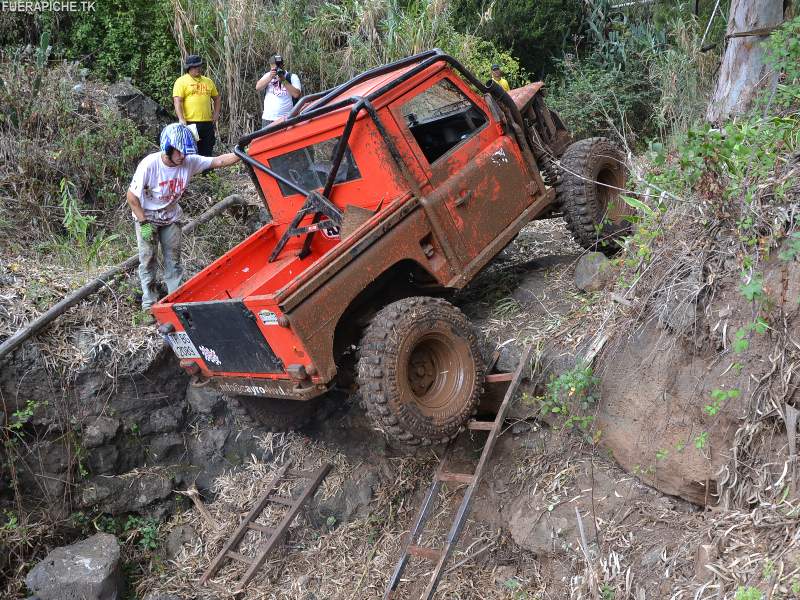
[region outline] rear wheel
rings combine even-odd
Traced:
[[[634,213],[633,209],[620,197],[628,176],[624,153],[607,138],[597,137],[578,141],[569,146],[561,159],[560,179],[557,186],[557,199],[562,208],[567,225],[576,241],[586,249],[594,249],[609,253],[616,251],[619,247],[616,239],[630,231],[631,224],[627,218]]]
[[[446,442],[455,435],[475,411],[483,388],[484,368],[475,333],[463,313],[446,301],[428,297],[411,297],[390,304],[376,314],[362,338],[358,368],[358,382],[361,396],[369,415],[378,428],[403,445],[412,446]]]
[[[229,401],[239,407],[238,412],[256,424],[274,432],[292,431],[305,425],[310,421],[318,407],[319,400],[315,399],[303,401],[238,395],[238,396],[229,397]]]

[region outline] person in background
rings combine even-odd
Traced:
[[[503,75],[503,72],[498,64],[494,64],[491,68],[491,75],[492,79],[500,85],[506,92],[510,92],[510,87],[507,81]]]
[[[182,232],[179,222],[183,214],[179,201],[189,181],[193,175],[208,169],[231,166],[240,160],[233,152],[215,157],[198,155],[192,132],[183,124],[175,123],[166,126],[162,131],[160,139],[160,151],[149,154],[138,165],[127,192],[126,198],[134,216],[139,258],[138,272],[142,288],[142,308],[147,311],[158,299],[156,284],[157,249],[161,244],[164,267],[164,278],[169,293],[175,291],[181,283],[183,272],[181,261],[181,242]],[[146,323],[155,322],[150,314]]]
[[[212,156],[215,143],[215,127],[219,117],[221,104],[221,98],[213,81],[203,75],[204,61],[199,55],[190,55],[186,58],[185,68],[186,73],[176,80],[173,87],[173,101],[177,117],[180,123],[184,125],[196,125],[199,140],[197,145],[199,154],[203,156]]]
[[[262,117],[262,127],[265,127],[274,121],[285,117],[290,113],[295,102],[301,95],[301,85],[299,77],[295,74],[287,71],[284,67],[283,58],[279,55],[273,55],[270,60],[270,70],[261,77],[256,84],[257,92],[265,88],[264,106]]]

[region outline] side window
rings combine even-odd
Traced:
[[[332,167],[331,157],[339,140],[337,137],[278,156],[269,159],[270,167],[285,178],[302,188],[309,191],[323,188]],[[348,147],[345,152],[334,181],[338,183],[355,180],[361,177],[358,167]],[[278,181],[283,196],[290,196],[298,192]]]
[[[488,121],[486,117],[449,79],[443,79],[401,106],[401,113],[408,127],[429,163],[434,162],[462,141],[470,137]]]

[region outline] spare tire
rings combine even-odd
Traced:
[[[320,399],[317,398],[305,401],[276,398],[272,398],[239,395],[226,397],[234,408],[239,408],[238,412],[256,424],[269,430],[275,432],[292,431],[306,425],[311,419],[319,406]]]
[[[482,393],[485,369],[474,330],[462,312],[445,300],[428,297],[411,297],[388,304],[377,313],[363,335],[358,366],[358,380],[360,395],[369,415],[377,428],[402,445],[413,446],[445,443],[455,436],[475,411]]]
[[[627,218],[635,212],[620,196],[628,178],[628,170],[625,163],[625,155],[619,147],[606,137],[596,137],[578,141],[570,145],[560,160],[560,178],[556,189],[558,202],[562,209],[566,223],[576,242],[586,249],[599,250],[606,253],[612,253],[619,249],[618,239],[630,231],[631,221]]]

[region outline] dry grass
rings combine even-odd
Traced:
[[[400,552],[403,536],[408,530],[416,513],[419,492],[427,485],[434,466],[430,456],[393,458],[380,462],[383,473],[370,504],[369,514],[341,524],[330,522],[317,527],[310,525],[306,517],[300,516],[290,529],[287,542],[265,564],[246,592],[244,598],[381,598]],[[334,467],[316,496],[324,500],[336,494],[358,465],[338,450],[296,434],[270,434],[262,440],[278,457],[276,464],[248,463],[241,469],[218,478],[213,487],[216,497],[207,507],[216,521],[224,525],[217,531],[195,511],[177,515],[170,525],[191,524],[200,535],[172,561],[164,574],[154,574],[139,583],[137,591],[141,594],[154,590],[199,598],[218,598],[218,592],[197,584],[201,575],[274,473],[278,462],[288,457],[304,469],[315,469],[326,462]],[[468,559],[462,567],[446,576],[439,587],[441,598],[513,598],[510,588],[495,583],[493,571],[497,563],[482,555],[474,561]],[[509,555],[509,540],[498,531],[469,519],[462,537],[462,543],[451,559],[451,567],[489,545],[493,556]],[[432,516],[431,523],[440,533],[426,541],[425,545],[438,545],[464,487],[445,489],[441,497],[443,507]],[[220,571],[214,582],[230,590],[242,574],[240,566],[229,564]],[[422,581],[430,571],[426,561],[413,561],[406,574],[409,580]],[[262,534],[251,532],[242,544],[242,554],[253,556],[259,543],[263,543]],[[281,511],[268,507],[258,522],[269,525]]]

